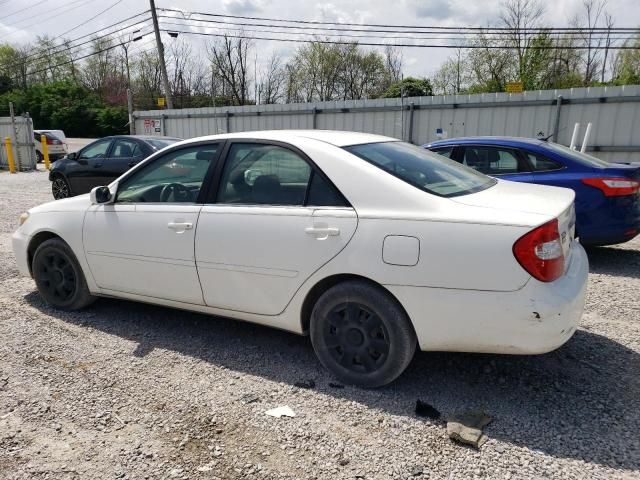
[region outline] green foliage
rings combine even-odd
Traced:
[[[128,112],[126,107],[118,106],[105,106],[105,107],[94,109],[95,119],[96,135],[99,136],[115,135],[120,134],[126,134],[130,131],[127,125],[128,121]]]
[[[0,95],[0,104],[5,105],[12,101],[17,113],[28,113],[32,117],[35,128],[42,128],[63,129],[68,136],[102,136],[114,133],[121,133],[127,129],[123,126],[128,122],[126,107],[106,107],[97,96],[84,87],[69,81],[61,81],[44,84],[36,84],[29,87],[25,90],[14,90]]]
[[[406,97],[425,96],[429,96],[433,95],[433,89],[430,80],[426,78],[419,79],[412,77],[407,77],[402,80],[394,83],[389,86],[382,96],[384,98],[395,98],[403,96]]]

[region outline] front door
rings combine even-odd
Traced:
[[[206,304],[213,307],[266,315],[276,315],[282,312],[304,281],[343,249],[354,234],[357,224],[356,213],[326,177],[299,152],[285,145],[239,141],[230,144],[215,197],[202,208],[196,234],[196,261]]]
[[[105,185],[98,183],[101,176],[102,167],[109,152],[112,141],[111,139],[103,139],[95,142],[85,147],[79,151],[77,156],[74,161],[75,163],[74,168],[69,169],[67,176],[73,193],[76,195],[89,192],[94,186]]]
[[[218,144],[201,144],[167,152],[120,181],[114,204],[92,205],[85,217],[83,236],[85,253],[92,274],[98,286],[106,291],[128,293],[194,304],[203,304],[202,293],[195,264],[194,249],[194,240],[200,208],[201,189],[206,176],[217,159]]]

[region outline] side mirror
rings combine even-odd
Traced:
[[[76,160],[78,155],[77,152],[71,152],[67,154],[67,158],[71,160]]]
[[[103,204],[109,202],[111,199],[111,192],[107,186],[99,186],[93,188],[90,193],[90,200],[92,204]]]

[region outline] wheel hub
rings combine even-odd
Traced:
[[[349,302],[335,306],[330,312],[328,320],[324,333],[325,344],[333,359],[344,368],[356,372],[370,373],[379,369],[384,365],[389,353],[390,343],[388,334],[384,323],[380,317],[365,305],[353,302]]]

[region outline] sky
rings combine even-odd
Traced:
[[[156,7],[173,8],[188,12],[202,12],[286,19],[393,25],[452,26],[481,26],[496,25],[502,0],[345,0],[341,1],[271,0],[156,0]],[[26,43],[34,40],[39,33],[56,37],[67,32],[64,37],[73,39],[98,30],[148,8],[150,4],[145,0],[0,0],[0,43]],[[431,76],[453,51],[440,48],[402,48],[404,76]],[[582,0],[542,0],[546,8],[545,26],[561,27],[568,26],[568,19],[583,12]],[[608,0],[607,11],[613,16],[616,27],[640,27],[640,0]],[[255,53],[255,63],[259,71],[274,50],[287,59],[300,44],[268,41],[258,41]],[[204,56],[204,42],[207,38],[191,35],[179,35]],[[133,45],[133,51],[153,48],[153,35],[149,34]],[[165,46],[174,40],[163,33]],[[100,12],[112,6],[107,12]]]

